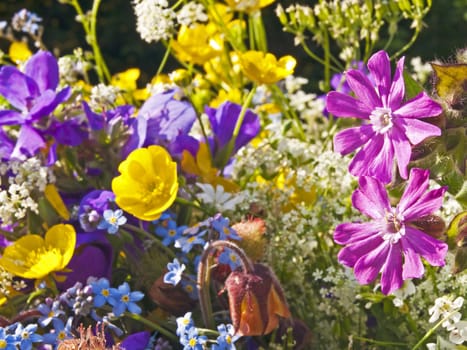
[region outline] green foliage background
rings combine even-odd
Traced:
[[[130,67],[138,67],[142,70],[141,83],[147,82],[155,73],[164,52],[164,47],[160,44],[149,44],[141,40],[135,29],[135,18],[130,0],[103,0],[99,11],[98,28],[98,39],[105,59],[112,73],[118,72]],[[426,26],[416,43],[405,55],[410,56],[421,56],[424,61],[436,59],[449,60],[454,54],[456,49],[467,46],[467,0],[433,0],[433,7],[425,20]],[[9,20],[13,14],[22,8],[26,8],[42,17],[45,28],[44,41],[49,50],[55,50],[60,54],[67,54],[77,47],[88,48],[81,25],[74,20],[75,14],[72,6],[60,4],[57,0],[0,0],[0,20]],[[284,33],[274,13],[275,4],[267,8],[264,12],[268,36],[269,50],[277,54],[293,54],[299,62],[297,74],[313,79],[314,73],[313,63],[300,48],[294,48],[292,35]],[[410,39],[411,32],[409,28],[410,22],[406,21],[399,28],[398,39],[393,44],[395,50]],[[286,7],[293,3],[299,3],[312,5],[317,1],[276,1]],[[83,9],[91,9],[92,0],[80,0]],[[9,46],[5,40],[0,41],[0,48],[5,49]]]

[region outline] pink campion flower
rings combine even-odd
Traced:
[[[356,155],[350,163],[349,172],[355,176],[369,176],[374,177],[385,183],[389,183],[392,178],[393,163],[395,157],[401,178],[407,179],[407,167],[411,154],[411,146],[419,143],[428,137],[441,135],[441,131],[438,127],[417,119],[438,116],[442,111],[441,106],[431,99],[427,94],[423,92],[404,103],[405,89],[403,75],[404,57],[398,61],[393,80],[391,82],[391,69],[388,54],[384,51],[379,51],[370,58],[367,65],[375,85],[360,70],[349,70],[346,74],[346,80],[356,97],[335,91],[329,92],[326,101],[326,107],[329,112],[338,117],[355,117],[365,120],[361,126],[349,128],[337,133],[334,139],[334,150],[344,155],[360,148]]]
[[[338,261],[347,267],[353,267],[356,278],[362,284],[367,284],[376,279],[377,275],[381,272],[381,289],[384,294],[388,294],[400,288],[406,279],[419,278],[424,274],[424,268],[421,257],[433,266],[443,266],[446,253],[448,248],[447,244],[434,238],[417,228],[413,222],[422,217],[431,214],[440,208],[446,187],[436,189],[428,191],[429,171],[423,169],[413,168],[410,172],[409,178],[404,192],[397,206],[392,207],[387,193],[383,184],[376,179],[369,177],[360,177],[359,182],[359,187],[352,195],[352,205],[365,215],[372,219],[368,222],[360,222],[344,223],[337,226],[334,233],[334,240],[339,244],[346,245],[338,254]]]

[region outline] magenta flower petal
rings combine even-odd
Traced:
[[[409,141],[414,145],[418,144],[425,139],[429,137],[440,136],[441,132],[440,128],[432,124],[415,119],[406,119],[402,118],[398,120],[396,125],[401,129],[402,129]]]
[[[392,137],[394,153],[397,160],[397,164],[400,176],[404,179],[407,179],[408,175],[407,170],[408,165],[410,161],[411,149],[411,145],[409,141],[405,135],[397,127],[393,129],[391,135]]]
[[[402,195],[398,207],[400,212],[403,213],[409,208],[415,204],[426,191],[428,189],[429,181],[429,170],[417,168],[413,168],[410,172],[410,178]]]
[[[403,282],[402,275],[402,254],[399,245],[393,244],[394,245],[389,245],[389,249],[385,265],[382,271],[381,280],[381,289],[383,294],[389,294],[398,289],[402,286]]]
[[[394,177],[393,172],[395,159],[401,177],[407,178],[407,168],[411,154],[411,146],[419,143],[428,137],[441,135],[439,127],[414,119],[435,116],[442,112],[442,107],[423,93],[404,103],[405,88],[403,75],[404,57],[399,60],[396,67],[393,80],[391,80],[391,68],[388,54],[383,51],[379,51],[370,58],[367,65],[372,76],[368,77],[357,71],[350,70],[347,74],[347,81],[356,98],[339,92],[329,92],[326,101],[328,111],[339,117],[354,117],[369,120],[363,124],[374,133],[367,132],[363,135],[359,135],[355,130],[338,133],[334,142],[336,151],[346,155],[356,148],[361,147],[350,164],[349,171],[355,176],[372,176],[385,183],[389,183]],[[375,81],[376,89],[371,85]]]
[[[382,244],[382,239],[378,236],[370,236],[365,239],[363,239],[355,243],[348,245],[341,250],[338,254],[338,261],[342,264],[349,267],[354,267],[356,263],[362,255],[366,255],[377,248]]]
[[[371,217],[373,219],[379,219],[384,218],[386,212],[390,211],[390,203],[385,189],[381,182],[371,177],[361,177],[359,180],[359,188],[352,194],[352,203],[354,207],[367,216]]]
[[[376,178],[385,183],[391,182],[392,168],[394,157],[393,151],[390,143],[386,140],[385,135],[377,134],[372,138],[371,142],[367,142],[357,153],[349,165],[349,172],[355,176],[371,176]]]
[[[404,98],[405,94],[405,85],[403,75],[403,71],[405,58],[403,56],[398,62],[395,72],[393,81],[389,95],[389,99],[388,103],[390,108],[393,110],[398,108],[401,104]]]
[[[404,258],[404,263],[402,271],[402,277],[405,281],[405,279],[419,278],[423,275],[425,270],[419,254],[409,245],[405,239],[400,242],[402,243]]]
[[[436,266],[443,266],[447,248],[447,244],[434,238],[412,226],[411,221],[432,213],[440,207],[445,188],[427,191],[429,172],[424,170],[415,168],[410,171],[407,187],[402,196],[400,203],[395,207],[391,207],[388,195],[382,182],[374,178],[366,177],[361,177],[358,189],[353,193],[352,200],[353,204],[357,209],[370,218],[370,222],[344,223],[337,226],[334,233],[334,239],[336,243],[346,245],[338,254],[339,262],[354,269],[355,276],[360,283],[367,284],[374,280],[381,271],[381,289],[384,294],[388,294],[401,287],[404,280],[410,278],[420,278],[424,272],[424,268],[420,258],[422,257],[430,264]]]
[[[379,95],[382,100],[384,105],[387,105],[387,99],[390,91],[391,85],[391,70],[389,56],[385,51],[381,50],[374,54],[368,61],[367,65],[370,72],[376,84],[379,94]]]
[[[368,119],[370,114],[372,110],[371,107],[366,105],[362,102],[350,96],[336,91],[331,91],[333,92],[329,92],[326,98],[326,107],[329,112],[337,116],[342,117],[353,117],[365,119]]]
[[[403,212],[404,218],[407,221],[413,220],[432,213],[440,208],[443,200],[443,196],[448,187],[444,186],[443,187],[430,191],[421,196],[419,200],[415,203],[408,209]]]
[[[390,245],[386,242],[384,242],[375,249],[367,254],[360,257],[356,263],[354,267],[354,271],[356,279],[362,284],[367,284],[375,280],[377,276],[381,270],[386,261],[386,258],[390,249]]]
[[[59,80],[59,69],[58,64],[56,59],[50,52],[41,50],[32,56],[27,62],[25,68],[25,74],[33,79],[37,84],[41,93],[42,93],[46,90],[55,90],[58,84]]]
[[[355,93],[357,98],[363,103],[367,106],[369,106],[372,110],[376,107],[382,107],[381,101],[375,90],[373,85],[366,75],[360,71],[356,70],[349,70],[346,74],[346,80],[350,87]]]
[[[408,101],[402,106],[396,110],[394,110],[394,114],[404,118],[424,118],[437,116],[443,112],[442,107],[438,103],[434,101],[424,92],[423,92]]]
[[[365,239],[370,236],[376,235],[381,229],[381,225],[373,222],[368,223],[367,222],[363,223],[343,223],[337,226],[334,233],[334,239],[336,243],[341,244],[349,244],[357,242]]]
[[[406,234],[404,238],[404,245],[406,244],[425,259],[430,265],[435,266],[445,266],[445,256],[448,249],[448,245],[444,242],[438,240],[413,227],[407,226],[406,229]]]
[[[374,136],[374,132],[371,125],[361,125],[363,126],[350,128],[341,131],[335,135],[334,140],[334,151],[340,153],[341,155],[345,155],[355,150],[368,142],[369,139]]]

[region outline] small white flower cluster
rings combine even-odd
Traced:
[[[73,54],[60,57],[58,60],[59,72],[60,79],[61,79],[63,84],[71,84],[76,82],[80,76],[84,76],[85,72],[90,68],[90,63],[85,60],[84,54],[81,48],[78,48],[73,51]]]
[[[426,83],[428,79],[431,75],[433,71],[433,70],[431,66],[428,62],[423,63],[420,57],[415,57],[410,60],[410,63],[414,72],[413,77],[415,79],[422,84]]]
[[[0,164],[0,221],[2,225],[9,225],[25,217],[28,210],[38,214],[38,205],[34,197],[39,193],[43,193],[47,184],[55,182],[55,178],[50,168],[42,166],[38,158],[33,157],[24,161],[12,160]]]
[[[111,108],[115,103],[119,92],[118,88],[113,86],[100,83],[91,89],[91,93],[89,105],[90,105],[91,109],[96,110],[100,110],[103,108]]]
[[[455,344],[461,344],[465,341],[467,341],[467,320],[461,320],[462,315],[459,311],[463,305],[464,299],[463,297],[454,298],[453,296],[443,296],[436,299],[434,305],[429,310],[430,317],[429,322],[433,323],[437,321],[441,318],[443,320],[442,327],[446,328],[446,330],[450,331],[449,340]]]
[[[22,280],[13,280],[14,276],[10,273],[6,271],[3,267],[0,267],[0,297],[4,297],[9,296],[12,290],[20,290],[26,288],[26,283]]]
[[[312,127],[316,124],[315,120],[318,118],[323,116],[323,112],[325,108],[325,102],[324,97],[322,98],[312,93],[306,93],[302,88],[302,86],[308,83],[308,79],[302,77],[288,76],[285,80],[286,96],[288,97],[290,106],[296,110],[299,114],[301,119],[305,121],[304,126]]]
[[[172,9],[168,7],[169,3],[165,0],[136,0],[133,2],[136,19],[136,29],[143,40],[149,43],[153,42],[157,42],[161,40],[167,40],[171,38],[174,33],[176,14]]]
[[[184,25],[188,27],[191,27],[197,23],[202,22],[206,22],[208,19],[204,6],[198,3],[194,2],[189,2],[183,6],[177,14],[177,20],[180,25]]]

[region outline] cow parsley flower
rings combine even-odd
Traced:
[[[174,28],[176,15],[174,11],[170,8],[168,8],[168,2],[164,0],[134,0],[134,10],[136,17],[136,28],[142,39],[148,43],[161,41],[170,39],[174,32]]]
[[[382,183],[374,178],[366,177],[361,177],[359,181],[359,188],[352,194],[352,200],[354,207],[367,216],[371,218],[371,222],[354,222],[341,224],[336,227],[333,239],[339,244],[347,245],[340,252],[338,256],[339,262],[349,267],[353,267],[356,278],[362,284],[367,284],[373,281],[381,271],[381,289],[384,294],[389,294],[401,287],[404,280],[412,278],[420,278],[424,273],[424,268],[420,256],[433,266],[443,266],[446,253],[448,248],[447,244],[430,236],[412,224],[412,221],[433,213],[442,205],[442,198],[447,187],[442,187],[427,192],[429,181],[429,170],[413,168],[410,173],[407,185],[399,203],[396,207],[392,207],[387,193]]]
[[[368,77],[358,70],[349,70],[346,74],[346,80],[357,98],[341,92],[333,91],[328,93],[326,103],[328,111],[338,117],[355,117],[367,121],[360,126],[346,129],[337,133],[334,139],[334,150],[344,155],[359,149],[349,167],[349,171],[355,176],[372,176],[384,183],[389,183],[392,178],[392,171],[394,159],[396,160],[401,177],[407,179],[407,168],[410,158],[412,145],[418,144],[428,137],[441,135],[441,131],[438,127],[418,119],[438,116],[442,111],[441,106],[434,101],[424,92],[404,103],[405,89],[403,75],[404,57],[398,61],[393,80],[391,81],[391,70],[388,54],[384,51],[379,51],[370,58],[367,65],[373,80],[376,84],[376,89]]]

